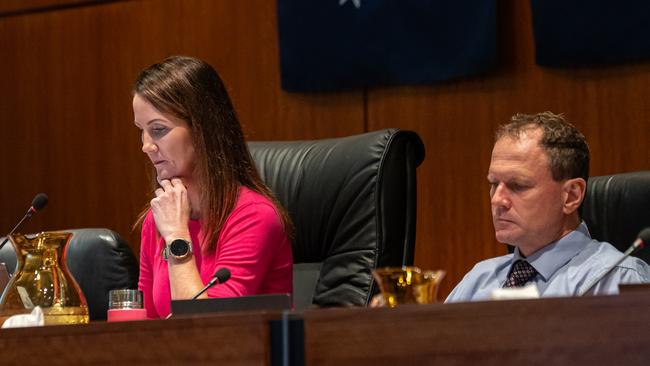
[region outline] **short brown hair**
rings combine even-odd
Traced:
[[[564,119],[563,115],[547,111],[539,114],[527,114],[517,113],[512,117],[510,122],[499,127],[495,135],[495,142],[505,136],[519,139],[524,132],[540,129],[542,133],[539,143],[546,153],[549,160],[549,166],[553,179],[557,181],[574,178],[581,178],[588,181],[590,153],[585,137],[576,127]]]

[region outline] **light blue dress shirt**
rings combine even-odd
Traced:
[[[585,223],[583,221],[575,230],[559,240],[546,246],[525,258],[538,272],[531,282],[536,284],[541,297],[557,297],[576,296],[594,279],[601,275],[624,255],[610,244],[592,239]],[[445,302],[456,302],[489,300],[492,290],[503,287],[512,264],[523,258],[517,247],[514,253],[480,262],[468,273],[464,277],[447,298]],[[650,283],[650,266],[639,258],[628,257],[593,287],[589,294],[618,294],[618,284]]]

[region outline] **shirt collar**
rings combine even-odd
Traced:
[[[529,262],[538,272],[544,281],[548,281],[556,271],[562,267],[585,248],[589,243],[591,237],[585,222],[583,220],[576,229],[560,239],[547,245],[534,253],[527,257],[523,257],[519,251],[518,247],[515,249],[511,264],[523,259]]]

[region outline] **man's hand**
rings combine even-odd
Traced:
[[[161,187],[155,190],[156,197],[150,201],[151,207],[158,231],[167,243],[171,240],[179,238],[181,239],[190,240],[188,225],[190,213],[190,207],[186,188],[180,178],[173,178],[170,180],[164,180],[160,181]]]

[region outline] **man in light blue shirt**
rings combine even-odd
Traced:
[[[541,296],[575,296],[585,290],[592,280],[607,271],[623,254],[609,244],[591,239],[585,223],[581,221],[578,210],[584,198],[589,170],[589,150],[584,136],[560,115],[546,112],[534,115],[516,114],[510,122],[498,129],[487,178],[490,185],[491,209],[497,241],[515,246],[515,253],[480,262],[468,273],[447,298],[446,302],[488,300],[494,289],[535,283]],[[650,266],[638,258],[627,258],[591,289],[589,294],[616,294],[620,283],[650,283]]]

